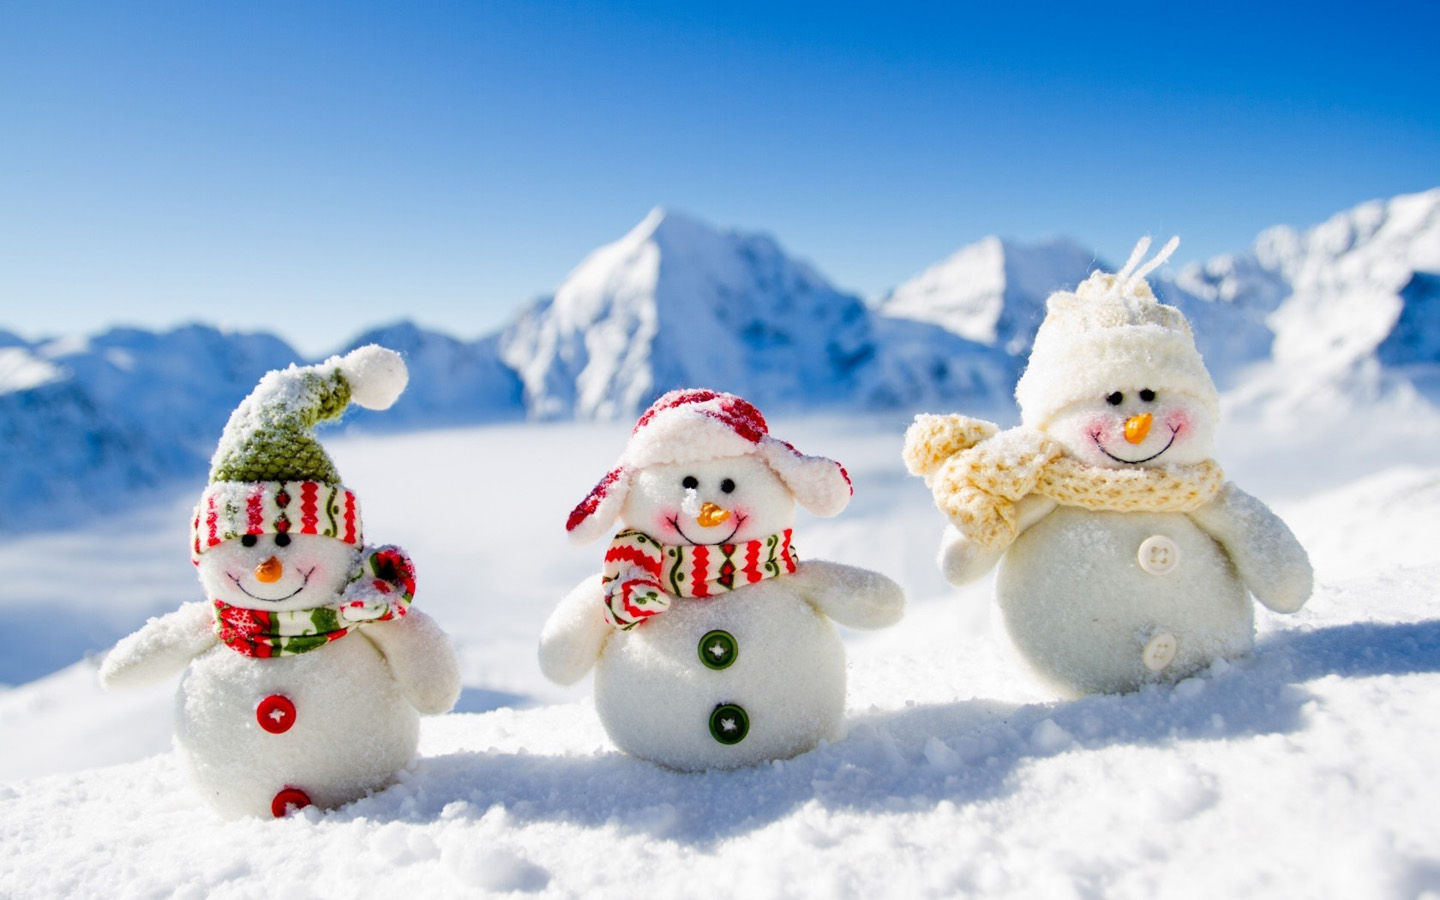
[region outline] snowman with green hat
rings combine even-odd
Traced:
[[[223,815],[277,816],[310,804],[329,809],[387,785],[415,754],[419,715],[451,710],[461,689],[457,661],[444,633],[425,613],[409,608],[416,584],[410,559],[399,548],[364,544],[359,504],[312,433],[317,422],[340,417],[351,401],[373,410],[390,407],[409,379],[403,360],[394,351],[371,344],[317,365],[269,372],[231,415],[212,461],[210,480],[193,519],[191,553],[209,601],[187,604],[120,641],[100,666],[105,687],[140,687],[184,670],[176,705],[176,742],[180,757],[200,792]]]

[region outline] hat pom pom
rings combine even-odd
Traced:
[[[337,359],[335,365],[346,380],[350,388],[352,401],[367,409],[382,410],[389,408],[403,392],[408,382],[408,371],[404,361],[398,352],[375,344],[360,347]]]

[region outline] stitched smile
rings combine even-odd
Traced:
[[[1120,458],[1109,452],[1100,441],[1099,432],[1092,433],[1091,436],[1096,445],[1105,455],[1111,459],[1125,464],[1136,465],[1151,461],[1157,458],[1169,449],[1173,444],[1178,434],[1179,428],[1171,428],[1172,434],[1169,442],[1156,453],[1143,459],[1131,460]]]
[[[718,541],[711,542],[711,545],[718,544],[725,544],[730,543],[738,532],[746,517],[737,514],[735,517],[735,526],[730,535],[723,539]],[[669,518],[669,523],[673,526],[677,533],[689,544],[693,546],[706,546],[686,536],[680,526],[678,516]]]
[[[307,587],[309,578],[313,573],[316,567],[312,567],[310,571],[304,573],[302,583],[299,587],[286,596],[272,599],[258,596],[251,593],[245,589],[239,578],[228,572],[226,574],[246,596],[259,601],[269,603],[280,603],[292,598],[302,591]]]

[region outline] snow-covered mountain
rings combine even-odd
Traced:
[[[959,341],[931,326],[886,328],[859,297],[839,291],[807,265],[788,257],[769,235],[718,231],[682,215],[657,208],[626,236],[591,253],[551,296],[542,298],[523,311],[501,338],[501,357],[521,375],[529,415],[538,418],[610,419],[633,416],[668,388],[704,384],[743,395],[764,408],[894,405],[936,396],[983,392],[990,401],[1003,379],[996,355]]]
[[[366,331],[344,347],[341,353],[372,342],[395,350],[405,357],[411,378],[405,391],[392,407],[379,413],[355,408],[347,416],[348,420],[387,430],[519,420],[526,416],[519,376],[499,358],[498,334],[467,342],[439,332],[423,329],[411,322],[405,321]]]
[[[522,308],[502,332],[468,341],[403,322],[368,332],[351,343],[378,342],[401,350],[412,369],[410,386],[395,408],[378,416],[355,411],[351,420],[385,430],[529,419],[628,419],[666,389],[706,385],[745,395],[767,411],[956,409],[1004,415],[1049,292],[1078,284],[1099,262],[1079,245],[1061,240],[1032,246],[991,237],[966,247],[904,282],[874,306],[833,286],[810,266],[791,258],[771,236],[718,230],[683,215],[657,208],[626,236],[589,254],[553,293]],[[1285,428],[1362,405],[1403,415],[1435,414],[1440,388],[1440,189],[1360,205],[1306,231],[1280,225],[1262,233],[1251,249],[1160,273],[1153,281],[1162,298],[1182,308],[1232,413]],[[62,522],[78,508],[113,507],[131,489],[201,472],[228,412],[267,369],[304,361],[274,336],[234,334],[195,325],[159,334],[122,328],[88,339],[29,342],[0,330],[0,531]]]
[[[224,334],[207,326],[193,325],[162,333],[118,328],[85,340],[66,339],[31,344],[12,337],[0,352],[0,531],[60,524],[78,510],[114,509],[135,489],[202,472],[230,410],[266,371],[295,362],[295,352],[278,338],[267,334]]]
[[[879,309],[888,316],[937,324],[961,336],[1017,357],[1027,353],[1044,314],[1046,297],[1056,290],[1072,288],[1100,265],[1092,253],[1072,242],[1059,240],[1036,244],[1025,244],[992,237],[964,247],[895,288],[879,302]]]
[[[1212,346],[1229,341],[1228,352],[1253,365],[1239,374],[1231,405],[1248,415],[1292,420],[1341,412],[1354,405],[1396,404],[1410,409],[1413,397],[1425,396],[1431,404],[1440,403],[1440,320],[1436,313],[1435,284],[1440,272],[1440,188],[1426,192],[1364,203],[1306,231],[1280,225],[1262,233],[1249,253],[1183,269],[1173,284],[1182,294],[1177,300]],[[1214,319],[1229,317],[1231,329],[1228,333]],[[1209,310],[1194,301],[1198,298],[1211,301]]]

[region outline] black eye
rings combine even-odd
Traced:
[[[682,481],[682,487],[688,490],[692,490],[698,488],[699,483],[697,478],[693,476],[685,476]]]
[[[291,543],[291,539],[289,535],[285,533],[280,533],[276,535],[274,540],[276,545],[280,547],[286,547]]]
[[[725,493],[731,493],[735,488],[735,482],[729,478],[725,478],[720,484],[720,490]]]
[[[1112,406],[1119,406],[1123,401],[1124,397],[1122,393],[1117,391],[1108,395],[1105,400]]]
[[[1140,399],[1145,402],[1151,402],[1155,400],[1156,395],[1154,391],[1149,389],[1142,389],[1139,393]]]
[[[244,547],[254,547],[257,542],[257,536],[253,534],[246,534],[241,537],[241,542]]]

